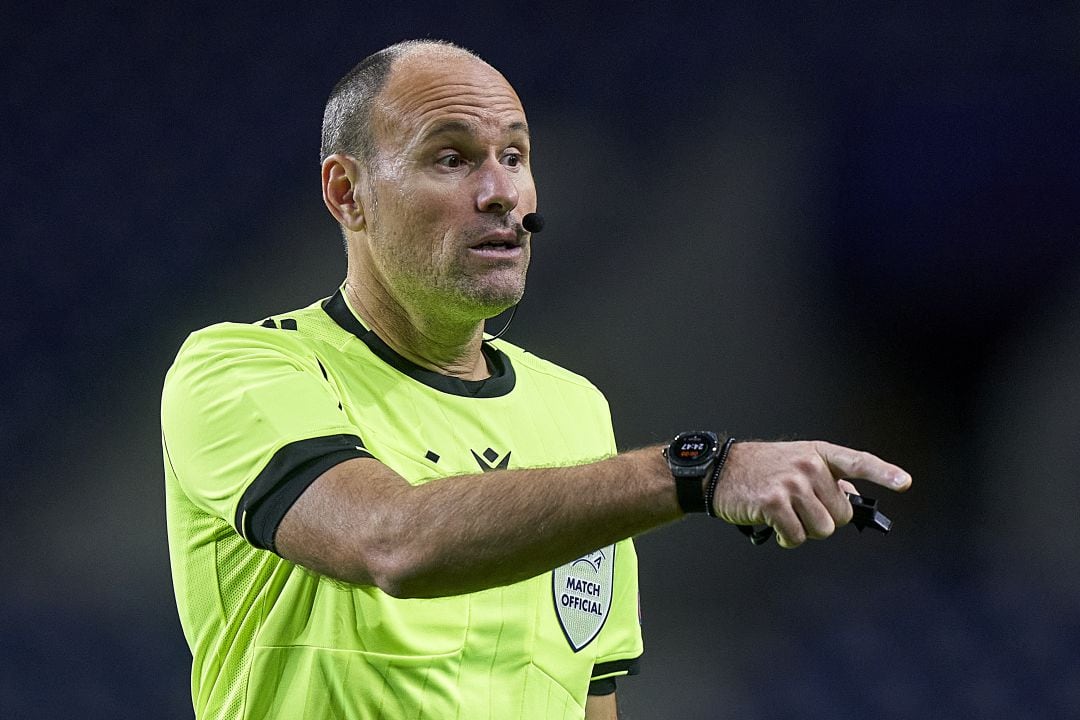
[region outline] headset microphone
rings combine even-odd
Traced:
[[[544,224],[544,219],[542,215],[535,212],[524,215],[521,222],[524,229],[530,233],[537,233],[543,230]],[[489,340],[494,340],[502,336],[510,326],[516,312],[518,306],[516,303],[511,310],[506,323],[500,331],[490,336]]]
[[[522,219],[522,225],[524,229],[530,233],[538,233],[542,231],[544,227],[544,219],[542,215],[535,212],[525,214]]]

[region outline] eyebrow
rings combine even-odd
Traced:
[[[433,125],[421,138],[425,142],[443,135],[464,134],[472,134],[476,131],[474,125],[461,120],[444,120]],[[515,121],[506,127],[507,133],[523,133],[528,139],[529,131],[527,123],[523,121]]]

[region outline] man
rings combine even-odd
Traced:
[[[907,473],[870,455],[824,443],[737,443],[699,432],[684,436],[665,453],[657,446],[617,455],[605,400],[589,382],[504,342],[484,340],[483,322],[518,302],[523,293],[532,240],[521,219],[536,208],[526,116],[513,89],[497,71],[467,51],[439,42],[406,42],[367,57],[333,89],[324,117],[322,179],[324,202],[343,230],[348,252],[347,281],[332,298],[254,325],[220,324],[195,333],[186,341],[166,379],[162,414],[170,546],[179,613],[194,656],[192,693],[199,718],[615,718],[615,677],[634,673],[641,648],[636,601],[636,561],[629,537],[704,510],[731,523],[770,525],[785,548],[828,535],[851,519],[848,476],[903,490],[911,483]]]

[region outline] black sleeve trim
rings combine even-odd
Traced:
[[[348,459],[373,456],[366,450],[359,436],[342,434],[297,441],[282,447],[271,459],[243,494],[237,506],[234,523],[238,532],[254,547],[275,551],[274,536],[280,521],[300,496],[316,478],[332,467]]]
[[[595,696],[603,696],[613,694],[616,690],[616,677],[603,678],[605,679],[591,681],[588,690],[588,695]]]
[[[592,675],[605,675],[609,673],[622,673],[627,676],[640,674],[640,658],[614,661],[599,664],[594,666]],[[589,686],[588,695],[608,695],[616,691],[616,680],[618,675],[591,681]]]

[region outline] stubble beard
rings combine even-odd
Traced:
[[[414,247],[407,237],[381,237],[380,233],[371,235],[372,245],[381,246],[384,260],[380,269],[389,292],[411,312],[421,314],[429,318],[442,318],[454,324],[479,322],[497,315],[519,302],[524,293],[529,259],[528,248],[522,265],[495,267],[478,272],[467,267],[466,250],[454,254],[450,262],[441,261],[436,253],[425,255],[408,251]]]
[[[412,278],[415,299],[427,306],[427,313],[441,314],[466,322],[479,322],[496,316],[519,302],[524,293],[527,265],[527,259],[525,267],[504,267],[479,273],[471,273],[457,263],[449,267],[442,268],[442,272],[433,271],[430,275]]]
[[[498,315],[518,303],[523,296],[531,252],[526,245],[523,250],[525,255],[522,267],[500,267],[481,274],[472,273],[465,267],[467,250],[456,250],[450,264],[440,263],[435,252],[426,257],[407,251],[415,246],[404,233],[395,238],[373,228],[381,228],[378,178],[392,177],[401,173],[402,169],[384,160],[369,163],[368,168],[371,179],[369,196],[371,221],[368,228],[372,245],[382,247],[390,262],[380,269],[388,290],[413,312],[419,312],[428,317],[445,317],[456,322],[479,322]],[[405,228],[411,224],[406,217]]]

